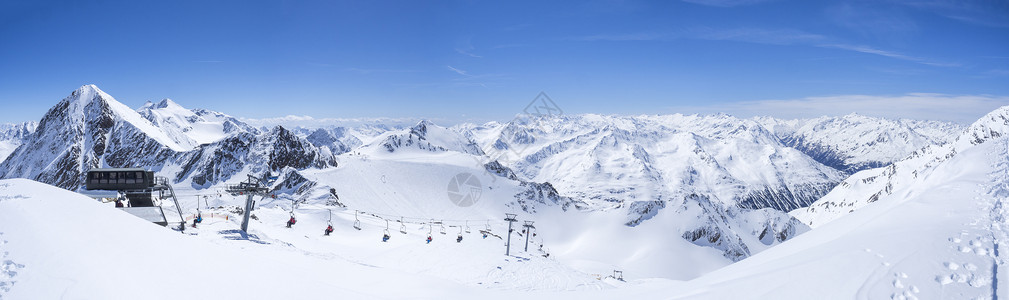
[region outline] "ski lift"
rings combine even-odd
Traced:
[[[429,230],[428,235],[426,239],[426,241],[428,244],[433,240],[432,237],[433,226],[433,222],[432,222],[428,224],[429,226]]]
[[[470,232],[470,227],[468,225],[468,221],[465,221],[465,231],[466,233],[470,233],[471,231]]]
[[[460,227],[460,231],[457,237],[457,243],[461,243],[461,242],[463,238],[463,229],[464,228]]]
[[[441,227],[440,233],[444,235],[447,234],[446,231],[445,224],[444,226],[444,221],[442,221],[440,225]]]
[[[355,210],[355,221],[353,225],[354,228],[358,230],[361,230],[361,223],[358,217],[358,212],[359,211]]]
[[[387,242],[390,237],[389,226],[389,220],[386,219],[387,226],[386,227],[384,230],[383,238],[383,242]]]
[[[401,224],[400,229],[399,231],[403,234],[407,234],[405,224],[403,221],[403,219],[401,216],[400,222]]]
[[[485,231],[489,232],[491,231],[491,227],[489,223],[489,220],[487,220],[486,227],[485,226]]]

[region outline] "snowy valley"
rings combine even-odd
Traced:
[[[0,126],[0,254],[0,299],[95,298],[175,298],[196,294],[203,298],[329,297],[363,299],[575,298],[592,299],[995,298],[1006,291],[1000,245],[1009,238],[1002,230],[1009,177],[1009,107],[996,110],[968,126],[934,121],[894,120],[856,115],[790,120],[761,117],[746,119],[725,115],[518,115],[513,121],[444,126],[423,120],[409,127],[377,124],[312,128],[254,127],[222,112],[187,108],[167,99],[132,110],[93,85],[85,85],[54,105],[38,122]],[[185,220],[166,213],[170,223],[190,225],[197,214],[205,221],[182,232],[153,224],[81,194],[88,169],[142,167],[171,181],[182,207],[163,201],[165,211],[182,210]],[[226,193],[226,187],[249,177],[275,177],[267,197],[258,198],[248,234],[238,229],[246,196]],[[504,214],[518,215],[512,233]],[[299,221],[289,229],[284,223],[293,216]],[[322,233],[329,223],[336,229],[328,236]],[[237,287],[265,281],[271,286]]]

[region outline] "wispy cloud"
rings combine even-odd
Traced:
[[[402,69],[381,69],[359,68],[347,68],[346,71],[359,73],[364,74],[387,73],[410,73],[419,72],[418,70]]]
[[[790,45],[846,50],[860,53],[876,55],[938,67],[957,67],[961,64],[940,61],[908,55],[893,51],[884,50],[868,46],[847,43],[837,38],[791,29],[736,28],[730,29],[719,29],[707,27],[697,27],[670,33],[641,33],[619,34],[603,34],[568,38],[567,40],[591,42],[600,41],[663,41],[679,39],[694,39],[720,41],[728,41],[785,46]]]
[[[584,36],[567,38],[567,40],[578,41],[647,41],[664,40],[676,38],[677,35],[652,33],[631,33],[629,34],[603,34]]]
[[[674,107],[672,112],[691,113],[727,113],[741,117],[770,116],[789,119],[844,115],[850,113],[856,113],[877,117],[951,121],[966,124],[972,123],[985,114],[999,107],[1009,105],[1009,96],[975,95],[952,95],[942,94],[913,93],[896,96],[851,95],[815,97],[787,100],[762,100],[698,106],[684,106]]]
[[[751,5],[774,1],[776,0],[682,0],[685,2],[703,5],[709,6],[722,7],[730,7]]]
[[[446,66],[448,69],[460,75],[470,77],[468,76],[472,76],[469,73],[463,70],[450,66]]]
[[[890,51],[882,50],[866,46],[842,44],[820,44],[816,47],[831,48],[854,51],[862,53],[871,54],[923,64],[932,66],[943,67],[957,67],[961,64],[935,61],[929,59],[918,57],[910,56]]]
[[[467,39],[457,44],[459,45],[453,49],[458,53],[467,56],[475,58],[483,58],[483,56],[474,53],[475,48],[472,44],[471,39]]]
[[[202,63],[221,63],[224,61],[218,60],[198,60],[193,62]]]
[[[1009,8],[1004,1],[978,0],[962,0],[958,1],[940,0],[891,0],[897,3],[929,11],[944,17],[970,24],[989,27],[1009,28]]]
[[[918,32],[918,24],[906,13],[907,9],[890,5],[880,5],[876,2],[853,2],[849,1],[830,6],[825,9],[826,18],[833,23],[866,37],[872,37],[882,41],[905,40]]]
[[[710,40],[717,40],[747,42],[763,44],[782,45],[808,44],[817,43],[829,40],[826,36],[790,29],[773,29],[751,28],[717,29],[704,27],[700,28],[695,28],[685,32],[684,36],[690,38]]]
[[[470,52],[475,49],[471,46],[470,47],[464,48],[455,48],[455,51],[460,54],[475,58],[482,58],[484,57]]]

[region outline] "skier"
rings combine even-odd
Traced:
[[[288,220],[287,224],[287,228],[292,228],[290,227],[296,223],[296,220],[294,216],[293,216]]]
[[[387,242],[389,240],[390,236],[388,234],[384,234],[382,240],[383,242]]]
[[[328,225],[328,226],[325,230],[325,235],[328,236],[329,236],[332,231],[333,233],[333,229],[332,225]]]
[[[430,236],[428,236],[426,240],[426,241],[428,244],[432,241],[432,237]]]

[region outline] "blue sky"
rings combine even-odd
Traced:
[[[254,119],[294,116],[321,119],[385,117],[393,118],[416,117],[455,122],[511,119],[543,90],[567,113],[648,114],[725,112],[742,116],[761,114],[789,117],[857,113],[895,117],[930,118],[968,122],[1009,101],[1009,2],[997,1],[892,0],[888,1],[691,0],[687,1],[504,1],[125,1],[0,1],[0,122],[36,121],[46,110],[82,84],[95,84],[130,107],[139,107],[144,101],[170,98],[188,108],[205,108]]]

